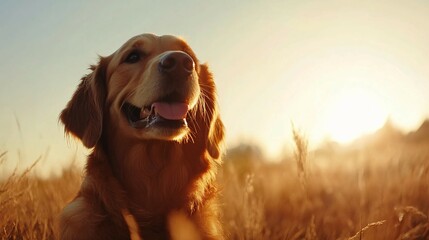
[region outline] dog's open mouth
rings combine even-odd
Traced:
[[[149,106],[145,106],[140,108],[128,102],[124,102],[122,106],[122,110],[126,117],[130,125],[135,128],[159,127],[170,128],[178,128],[187,127],[187,123],[186,118],[189,106],[185,103],[179,102],[154,102]]]

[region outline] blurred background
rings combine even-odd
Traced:
[[[184,36],[201,61],[209,63],[217,81],[221,113],[227,129],[227,148],[236,150],[248,146],[257,146],[259,154],[272,161],[280,160],[294,149],[292,133],[292,125],[305,134],[311,149],[328,144],[349,144],[363,135],[372,134],[384,126],[407,136],[408,132],[417,130],[429,115],[429,1],[346,1],[338,0],[316,1],[303,0],[291,1],[129,1],[125,2],[83,1],[17,1],[1,0],[0,6],[0,151],[8,160],[0,170],[0,174],[5,175],[18,165],[24,167],[41,158],[37,171],[43,175],[57,174],[74,159],[84,159],[86,152],[78,141],[64,139],[63,128],[58,121],[58,115],[71,97],[82,75],[88,72],[89,65],[96,63],[98,55],[105,56],[111,54],[129,38],[140,33],[170,34]]]

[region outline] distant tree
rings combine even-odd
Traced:
[[[429,119],[426,119],[420,126],[416,131],[410,132],[407,136],[407,140],[414,143],[419,142],[429,142]]]
[[[248,174],[252,172],[256,167],[262,163],[265,159],[262,149],[259,145],[248,143],[241,143],[241,144],[232,148],[228,149],[224,161],[225,167],[231,171],[233,171],[241,177],[243,177]]]

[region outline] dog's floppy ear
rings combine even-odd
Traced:
[[[212,74],[206,64],[202,64],[200,67],[200,73],[199,75],[205,97],[205,109],[211,109],[210,111],[206,111],[206,117],[203,119],[209,120],[208,127],[206,147],[209,154],[213,159],[218,159],[222,153],[224,134],[224,126],[220,118],[218,111],[217,98],[216,93],[216,89]]]
[[[220,118],[217,116],[214,120],[211,125],[212,125],[209,132],[208,139],[207,148],[208,152],[213,159],[218,159],[220,156],[223,150],[223,146],[224,130],[224,126]]]
[[[103,111],[106,95],[105,78],[108,59],[100,58],[98,65],[91,67],[92,72],[83,77],[75,92],[65,108],[60,115],[60,119],[64,125],[66,134],[67,132],[79,138],[87,148],[91,148],[95,146],[101,136],[103,119]]]

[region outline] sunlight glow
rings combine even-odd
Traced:
[[[381,98],[367,90],[363,89],[356,89],[350,88],[339,92],[337,95],[333,96],[332,100],[328,106],[325,116],[325,129],[330,138],[336,141],[344,143],[352,140],[364,134],[370,133],[376,130],[382,126],[388,117],[388,114]]]

